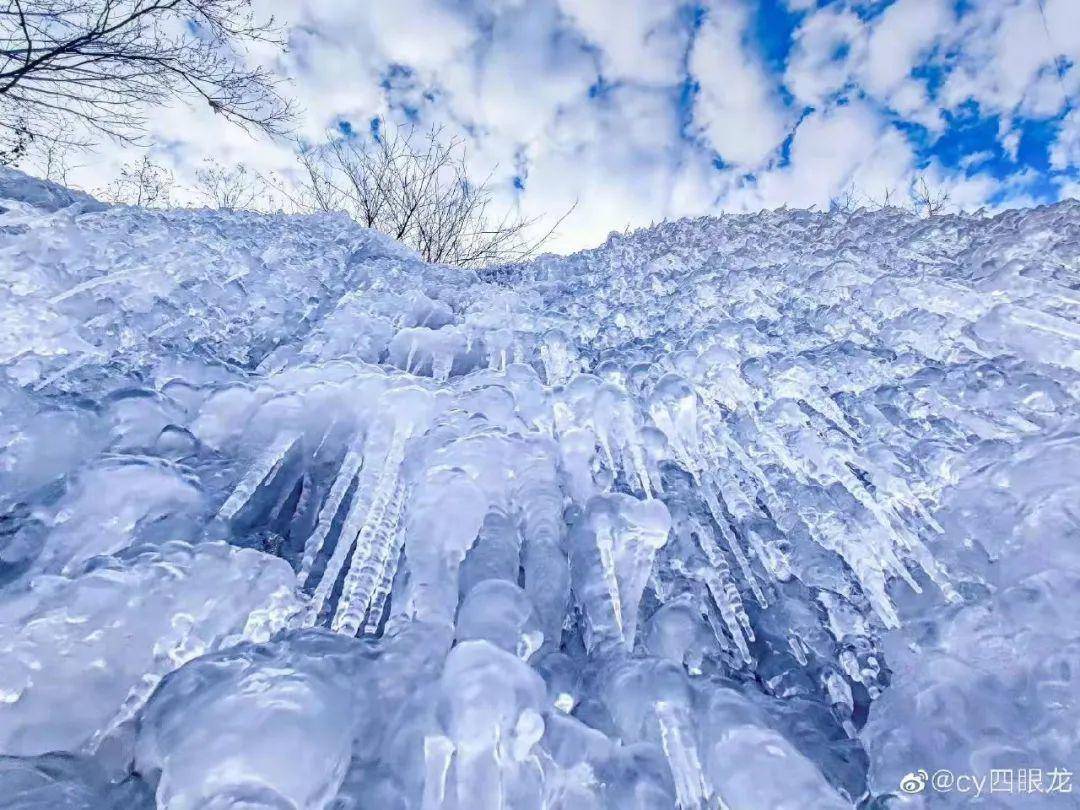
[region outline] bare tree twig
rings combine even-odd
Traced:
[[[916,210],[923,215],[929,217],[936,216],[944,212],[950,202],[950,194],[944,190],[931,190],[924,177],[920,176],[916,181],[911,190],[911,197]]]
[[[73,145],[85,145],[102,135],[125,142],[137,142],[145,128],[149,109],[175,99],[205,103],[215,112],[244,127],[275,133],[287,132],[293,113],[291,104],[279,93],[279,80],[264,68],[247,66],[242,49],[250,43],[282,42],[272,20],[256,20],[249,0],[0,0],[0,161],[9,162],[26,152],[27,144],[37,138],[58,140]]]
[[[154,163],[147,153],[139,160],[125,165],[116,179],[106,187],[96,192],[96,196],[109,203],[149,207],[166,207],[170,205],[174,179],[172,173],[158,164]]]
[[[497,216],[491,212],[495,197],[491,173],[476,183],[470,178],[464,142],[438,126],[422,132],[412,128],[381,127],[370,137],[330,135],[324,145],[298,147],[299,179],[291,183],[275,177],[267,182],[299,211],[343,211],[361,224],[379,230],[412,247],[427,261],[475,267],[527,259],[541,250],[576,207],[576,202],[539,236],[533,236],[541,219],[523,217],[512,207]]]
[[[830,210],[846,213],[852,213],[861,208],[876,210],[894,208],[927,217],[933,217],[943,214],[949,209],[951,196],[947,190],[940,188],[933,190],[923,175],[918,175],[910,184],[905,198],[893,188],[886,188],[876,196],[861,193],[853,182],[845,190],[830,201]]]
[[[263,208],[269,192],[262,178],[241,163],[226,167],[211,158],[204,162],[204,166],[195,172],[196,180],[192,191],[209,207],[222,210],[257,210]]]

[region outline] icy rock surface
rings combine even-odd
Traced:
[[[0,727],[0,748],[6,754],[35,755],[55,751],[97,750],[105,738],[133,718],[162,676],[184,662],[248,636],[268,635],[275,621],[283,624],[290,608],[296,608],[291,570],[280,560],[215,541],[193,545],[173,540],[156,548],[138,547],[104,559],[88,571],[68,576],[40,575],[7,587],[0,605],[0,697],[3,715]]]
[[[896,210],[829,214],[795,211],[670,223],[610,240],[599,249],[481,273],[425,265],[403,248],[344,219],[115,207],[0,169],[0,698],[0,802],[14,807],[329,808],[336,810],[655,810],[870,807],[895,800],[921,807],[954,806],[956,794],[901,795],[900,779],[919,768],[985,775],[992,768],[1075,768],[1080,742],[1080,517],[1080,204],[922,221]],[[1068,806],[1069,797],[1040,796],[1030,806]]]

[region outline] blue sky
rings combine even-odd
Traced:
[[[306,111],[300,130],[311,141],[347,130],[366,134],[372,119],[444,125],[466,137],[477,173],[493,169],[503,203],[532,214],[560,211],[579,200],[555,247],[569,249],[599,243],[608,232],[668,217],[787,205],[824,207],[845,194],[871,199],[902,196],[920,177],[964,208],[1028,205],[1080,194],[1080,0],[447,0],[257,0],[257,9],[272,13],[289,28],[290,52],[252,54],[287,76]],[[266,169],[288,169],[288,144],[251,141],[198,111],[176,107],[158,118],[160,151],[182,178],[208,154]],[[104,172],[127,156],[116,151],[93,170]]]

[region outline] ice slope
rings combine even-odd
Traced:
[[[883,806],[891,794],[907,806],[952,807],[968,800],[954,792],[901,793],[900,779],[919,768],[985,775],[992,768],[1076,768],[1080,749],[1080,204],[924,221],[895,210],[830,214],[795,211],[677,222],[610,239],[597,250],[477,273],[423,264],[404,248],[343,218],[105,207],[80,194],[0,170],[0,760],[0,805],[24,808],[321,808],[379,810],[797,809]],[[1073,795],[1032,794],[1024,807],[1076,807]],[[1014,807],[1015,795],[992,795],[982,807]]]

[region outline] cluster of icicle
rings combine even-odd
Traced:
[[[861,727],[891,678],[881,639],[915,606],[958,606],[974,596],[938,514],[971,454],[1053,433],[1076,418],[1080,355],[1075,247],[1080,211],[1070,204],[1022,214],[918,220],[899,211],[828,214],[789,212],[672,223],[610,240],[598,250],[483,273],[423,265],[405,250],[340,218],[104,208],[86,200],[7,174],[0,268],[6,336],[0,340],[7,453],[0,502],[12,527],[0,602],[0,652],[26,664],[0,664],[0,754],[14,755],[3,768],[80,785],[100,806],[414,808],[426,810],[849,807],[870,794]],[[120,596],[87,614],[150,628],[128,645],[79,632],[63,641],[110,682],[83,692],[80,668],[56,663],[34,626],[58,626],[103,575]],[[61,724],[42,716],[65,692],[94,707]],[[61,779],[34,758],[71,752]]]

